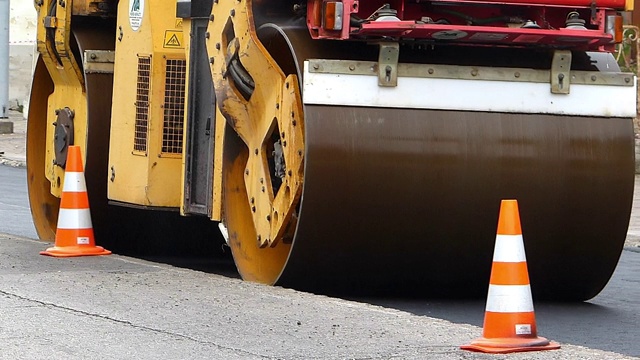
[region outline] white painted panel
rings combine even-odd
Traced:
[[[518,113],[572,115],[610,117],[636,117],[636,86],[616,86],[572,84],[568,95],[562,94],[551,94],[549,83],[537,83],[479,80],[435,79],[430,78],[398,77],[398,87],[379,87],[377,76],[309,73],[308,62],[305,63],[303,102],[307,104],[426,109]]]

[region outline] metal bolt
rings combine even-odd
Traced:
[[[632,80],[631,79],[627,77],[624,79],[626,83],[628,83]]]
[[[596,81],[597,77],[594,75],[592,75],[591,78],[592,81]]]
[[[313,67],[314,70],[319,70],[320,66],[318,64],[314,64]]]
[[[518,78],[522,75],[518,72],[515,72],[514,75],[517,79]]]
[[[477,76],[478,75],[478,71],[477,69],[473,69],[471,72],[472,77],[473,76]]]
[[[428,72],[429,74],[433,74],[434,73],[434,69],[430,68],[429,67]]]
[[[97,56],[95,53],[91,53],[90,58],[94,60],[98,57]]]
[[[349,68],[350,71],[354,71],[355,70],[355,66],[354,65],[350,65]]]

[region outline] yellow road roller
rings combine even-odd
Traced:
[[[501,199],[518,199],[533,293],[536,298],[579,301],[597,296],[612,275],[622,251],[630,216],[634,181],[634,137],[632,120],[636,115],[636,75],[621,71],[612,53],[622,40],[623,18],[633,5],[627,0],[336,0],[36,0],[38,57],[30,102],[27,160],[30,199],[34,223],[41,239],[54,240],[68,146],[82,147],[96,242],[115,251],[164,252],[178,254],[188,248],[213,256],[221,244],[230,248],[237,270],[244,280],[326,294],[438,297],[480,297],[486,294]]]

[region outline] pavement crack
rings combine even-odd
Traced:
[[[202,340],[186,335],[165,330],[137,324],[127,320],[123,320],[104,315],[73,308],[44,301],[30,298],[2,290],[0,290],[0,294],[10,297],[37,304],[37,305],[69,312],[72,313],[99,319],[109,321],[139,329],[190,341],[203,345],[213,346],[219,349],[235,352],[240,355],[257,357],[265,359],[277,359],[277,357],[266,356],[241,349],[222,345],[210,341]]]

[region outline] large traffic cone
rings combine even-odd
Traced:
[[[468,344],[460,347],[465,350],[493,353],[503,353],[544,350],[559,349],[560,345],[538,336],[525,254],[517,201],[513,200],[502,200],[501,205],[495,247],[483,328],[483,337],[475,340]]]
[[[41,252],[39,254],[60,257],[67,257],[111,254],[111,252],[95,244],[87,192],[82,162],[81,152],[79,146],[69,146],[58,220],[55,242],[55,246]]]

